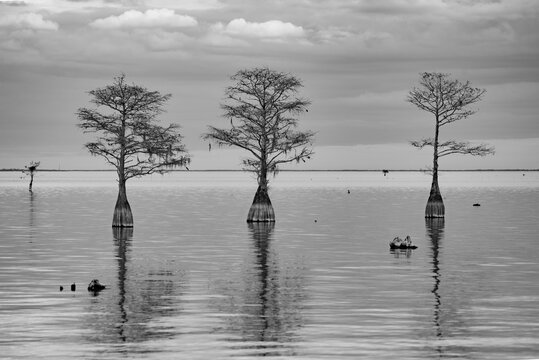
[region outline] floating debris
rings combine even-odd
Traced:
[[[397,236],[389,243],[390,249],[416,249],[417,247],[418,246],[412,244],[410,236],[406,236],[404,240]]]
[[[98,292],[106,288],[106,286],[101,284],[98,279],[95,279],[91,281],[88,286],[88,291],[97,292]]]
[[[482,206],[478,203],[474,203],[473,206],[476,207]]]

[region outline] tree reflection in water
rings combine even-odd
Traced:
[[[32,243],[36,232],[35,223],[35,207],[36,209],[35,200],[35,196],[34,194],[31,190],[29,193],[29,228],[28,226],[29,232],[29,242]]]
[[[218,291],[224,295],[217,305],[220,313],[230,314],[226,318],[226,333],[237,334],[238,338],[230,339],[238,342],[234,347],[238,350],[245,350],[245,355],[258,356],[290,356],[294,354],[293,343],[296,339],[295,333],[302,324],[301,309],[304,298],[304,285],[300,267],[295,264],[283,264],[279,262],[278,253],[274,250],[273,241],[273,232],[275,224],[271,222],[248,223],[252,244],[252,252],[246,262],[245,266],[238,275],[242,281],[229,280],[220,282]]]
[[[434,320],[436,335],[440,340],[443,336],[441,320],[442,316],[442,305],[440,293],[440,284],[441,280],[440,263],[439,259],[441,242],[444,236],[444,218],[425,218],[427,235],[431,242],[432,260],[432,268],[434,283],[432,291],[434,295]],[[440,353],[442,348],[437,348]]]
[[[276,259],[271,257],[270,250],[270,241],[274,226],[274,222],[266,222],[262,223],[251,223],[249,226],[254,243],[256,263],[258,270],[257,278],[258,284],[253,284],[259,288],[253,292],[254,297],[247,302],[257,304],[258,302],[258,307],[254,307],[256,317],[259,324],[254,330],[252,334],[254,340],[267,342],[270,341],[278,341],[278,335],[275,331],[281,328],[278,314],[279,310],[278,298],[279,284],[278,285],[279,271]]]
[[[136,346],[144,341],[170,337],[176,334],[176,329],[159,322],[163,318],[175,315],[178,311],[177,297],[179,296],[177,287],[182,285],[182,280],[177,277],[176,271],[168,269],[155,268],[155,264],[138,260],[133,260],[131,250],[133,234],[133,228],[113,228],[114,245],[116,253],[117,267],[117,284],[107,284],[107,290],[94,294],[87,322],[89,327],[93,330],[89,337],[90,341],[100,343],[132,343]],[[131,345],[128,352],[136,352],[135,348]]]
[[[128,248],[130,247],[133,235],[133,228],[123,228],[113,227],[113,231],[114,243],[117,249],[118,271],[118,303],[120,315],[120,321],[116,324],[121,341],[127,341],[127,337],[125,331],[127,322],[128,320],[126,308],[126,291],[127,269],[127,258]]]

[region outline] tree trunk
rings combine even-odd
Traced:
[[[269,197],[268,192],[266,169],[262,169],[259,176],[259,185],[252,204],[248,214],[247,222],[275,222],[275,217],[274,210]]]
[[[119,189],[118,196],[114,211],[113,220],[112,227],[133,227],[133,218],[131,209],[128,200],[127,200],[125,180],[119,179]]]
[[[427,203],[425,211],[425,218],[443,218],[445,214],[445,207],[443,201],[438,184],[438,174],[437,169],[433,174],[433,178],[429,197]]]
[[[32,188],[34,175],[33,171],[31,171],[30,174],[31,179],[29,185],[29,191],[32,192]]]
[[[439,187],[438,182],[438,149],[439,127],[438,116],[436,116],[435,140],[434,143],[433,168],[433,175],[431,188],[425,211],[425,218],[443,218],[445,214],[445,209]]]
[[[122,125],[121,132],[119,136],[119,142],[121,147],[120,152],[119,164],[117,169],[119,189],[118,196],[114,211],[112,227],[133,227],[133,218],[131,209],[127,199],[126,190],[125,163],[125,145],[126,117],[125,112],[122,115]]]

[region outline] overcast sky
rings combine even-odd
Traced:
[[[227,126],[219,106],[231,76],[240,69],[264,66],[294,75],[304,81],[301,95],[313,101],[308,111],[300,119],[300,128],[317,131],[314,145],[315,157],[296,169],[420,169],[430,165],[431,149],[416,150],[408,141],[434,135],[433,118],[405,101],[407,92],[419,81],[419,72],[430,71],[449,73],[456,78],[487,90],[485,98],[474,107],[479,111],[469,118],[442,128],[441,138],[488,143],[496,147],[496,155],[483,158],[456,156],[441,159],[440,168],[539,168],[539,0],[252,0],[24,0],[20,1],[0,1],[0,168],[22,167],[32,160],[40,161],[43,168],[81,169],[108,168],[104,160],[90,156],[82,145],[92,139],[77,127],[76,109],[90,106],[87,91],[110,84],[114,76],[124,72],[129,82],[172,95],[161,118],[164,123],[174,122],[181,125],[185,144],[193,156],[192,169],[239,168],[243,152],[215,149],[208,153],[208,145],[200,137],[208,125]]]

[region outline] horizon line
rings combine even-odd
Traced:
[[[284,169],[277,172],[386,172],[429,172],[432,170],[424,169],[306,169],[302,170],[288,169]],[[517,168],[513,169],[509,168],[502,168],[498,169],[488,168],[486,169],[439,169],[438,172],[460,172],[469,171],[473,172],[490,171],[492,172],[497,171],[512,171],[516,172],[529,171],[539,171],[539,168]],[[163,174],[170,172],[252,172],[251,170],[235,169],[172,169],[170,170],[165,170]],[[111,169],[39,169],[40,172],[114,172],[117,170]],[[27,169],[15,168],[1,168],[0,172],[16,172],[20,171],[22,172],[27,171]],[[159,173],[157,170],[155,173]]]

